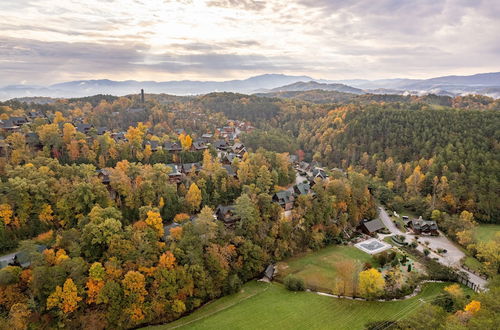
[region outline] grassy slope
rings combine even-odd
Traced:
[[[477,227],[475,235],[476,239],[480,242],[486,242],[490,240],[492,240],[495,235],[496,232],[500,232],[500,225],[492,224],[482,224]]]
[[[419,295],[408,300],[396,302],[365,302],[331,298],[307,292],[294,293],[287,290],[279,284],[270,284],[255,282],[249,282],[243,288],[243,292],[222,298],[201,308],[190,315],[170,324],[149,328],[158,330],[178,328],[183,329],[302,329],[363,329],[365,324],[369,322],[401,318],[408,315],[421,305],[421,299],[428,301],[435,297],[446,284],[438,283],[427,284]]]
[[[287,260],[278,264],[278,276],[282,279],[289,274],[293,274],[298,277],[303,279],[307,287],[320,289],[323,291],[330,291],[335,285],[336,272],[335,265],[336,262],[344,259],[352,259],[360,261],[362,263],[369,262],[375,267],[378,265],[372,256],[352,246],[331,246],[314,252],[300,255]]]

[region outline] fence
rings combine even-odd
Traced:
[[[488,280],[488,276],[486,274],[480,273],[473,269],[471,269],[465,265],[462,264],[462,268],[463,268],[472,273],[480,277],[485,280]]]
[[[469,278],[460,274],[457,274],[457,281],[460,283],[465,285],[470,288],[476,292],[480,292],[483,290],[478,284],[474,283],[468,279]]]

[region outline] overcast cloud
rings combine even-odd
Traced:
[[[498,38],[500,27],[500,1],[492,0],[381,0],[377,1],[357,0],[180,0],[77,0],[51,1],[5,0],[0,2],[0,86],[11,84],[34,84],[45,85],[75,79],[154,80],[158,81],[190,79],[211,80],[238,79],[264,73],[302,74],[324,79],[383,78],[424,78],[452,74],[466,74],[500,71],[500,49]]]

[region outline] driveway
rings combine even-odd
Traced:
[[[448,251],[440,255],[431,251],[428,257],[436,258],[439,263],[465,273],[469,276],[469,280],[483,288],[485,288],[487,281],[472,273],[462,268],[460,261],[465,255],[463,251],[453,242],[446,237],[441,231],[439,236],[419,236],[417,250],[423,252],[428,247],[434,250],[443,249]],[[406,242],[412,242],[416,236],[412,234],[401,232],[395,225],[383,207],[379,206],[379,217],[390,232],[396,235],[402,235],[406,238]],[[380,235],[384,237],[389,235]],[[428,241],[428,245],[424,244]]]

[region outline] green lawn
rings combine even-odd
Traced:
[[[171,329],[291,329],[363,329],[365,324],[369,322],[401,319],[411,314],[425,301],[430,301],[438,295],[446,284],[442,283],[431,283],[426,285],[421,293],[415,297],[404,301],[390,302],[368,302],[331,298],[308,292],[291,292],[287,290],[280,284],[270,284],[252,281],[243,286],[242,292],[222,298],[206,305],[193,313],[170,324],[147,328],[156,330]]]
[[[304,280],[306,287],[328,292],[332,290],[335,286],[336,272],[335,263],[342,260],[347,259],[357,260],[362,264],[369,262],[373,267],[377,267],[378,263],[374,260],[372,256],[352,246],[330,246],[314,252],[299,255],[282,262],[278,263],[278,279],[282,279],[289,274],[291,274]]]
[[[480,242],[486,242],[492,240],[496,233],[500,231],[500,225],[494,224],[482,224],[477,227],[475,235],[476,239]]]

